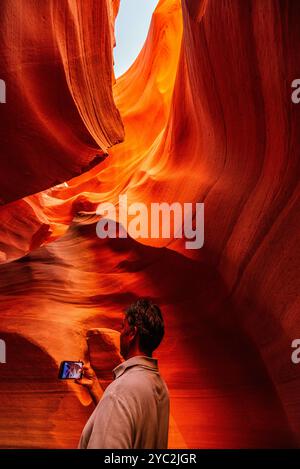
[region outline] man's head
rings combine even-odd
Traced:
[[[158,347],[164,335],[164,324],[160,308],[149,300],[144,298],[138,300],[127,309],[123,318],[122,329],[120,339],[120,348],[121,354],[125,360],[135,355],[143,355],[152,356],[152,352]]]

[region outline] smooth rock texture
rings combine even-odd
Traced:
[[[113,22],[120,1],[113,0],[47,0],[42,2],[38,0],[1,0],[0,38],[1,46],[0,67],[1,77],[6,83],[6,104],[0,106],[0,138],[1,144],[0,203],[4,204],[61,183],[87,170],[99,162],[109,147],[123,140],[123,128],[119,113],[114,104],[112,93],[113,72],[112,49],[114,43]]]
[[[300,447],[300,368],[291,362],[291,341],[299,336],[299,150],[300,108],[291,102],[291,81],[298,77],[300,58],[300,3],[294,0],[194,0],[161,0],[154,13],[147,40],[136,62],[114,85],[113,94],[125,128],[125,142],[110,149],[109,156],[92,169],[69,181],[67,185],[51,188],[2,207],[0,211],[1,266],[0,271],[1,337],[7,337],[8,358],[12,342],[16,356],[31,357],[28,369],[13,356],[14,374],[7,365],[0,365],[1,395],[8,409],[0,421],[0,447],[74,447],[92,407],[88,394],[74,385],[57,383],[55,376],[60,360],[87,358],[86,332],[92,329],[103,328],[118,330],[123,310],[139,296],[150,296],[162,307],[166,324],[166,336],[157,354],[162,372],[170,389],[172,418],[176,427],[170,438],[170,447]],[[101,202],[118,202],[118,195],[126,193],[129,202],[205,202],[205,246],[200,250],[185,250],[183,240],[149,239],[118,239],[100,240],[96,235],[96,207]],[[37,362],[41,375],[47,377],[44,388],[32,368]],[[72,413],[70,426],[62,425],[64,410]],[[20,399],[25,388],[29,396],[23,411]],[[111,19],[117,10],[116,2],[111,4]],[[18,412],[12,413],[14,402],[19,403]]]

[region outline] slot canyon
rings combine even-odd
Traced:
[[[166,330],[164,340],[155,354],[170,393],[171,410],[169,448],[287,448],[300,446],[300,366],[291,362],[291,341],[300,337],[299,260],[300,201],[299,196],[300,106],[291,101],[291,82],[300,76],[300,2],[296,0],[160,0],[153,14],[147,38],[135,62],[116,80],[113,69],[114,27],[121,0],[2,0],[0,74],[6,85],[6,104],[0,104],[1,169],[0,174],[0,295],[1,315],[0,338],[6,342],[6,363],[0,363],[1,416],[0,421],[0,448],[75,448],[86,421],[94,407],[86,389],[71,382],[57,380],[61,360],[90,359],[105,389],[112,377],[110,371],[119,363],[118,334],[122,315],[127,306],[141,296],[152,298],[163,310]],[[205,239],[203,248],[186,250],[184,238],[99,239],[96,234],[97,206],[105,201],[117,204],[120,194],[126,194],[129,202],[205,203]]]

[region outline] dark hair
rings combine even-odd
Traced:
[[[151,353],[158,347],[161,342],[164,335],[164,324],[161,311],[159,307],[151,301],[145,298],[141,298],[129,306],[125,313],[129,325],[132,327],[136,326],[138,330],[140,347],[144,352]]]

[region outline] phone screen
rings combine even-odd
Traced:
[[[60,366],[59,375],[59,379],[80,379],[82,374],[83,362],[79,361],[63,361]]]

